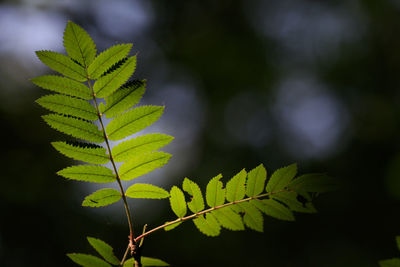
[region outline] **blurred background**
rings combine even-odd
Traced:
[[[296,223],[282,222],[268,217],[264,219],[264,233],[223,231],[218,238],[210,238],[203,235],[189,222],[170,232],[159,231],[145,240],[144,255],[160,258],[175,266],[376,266],[378,260],[399,256],[394,239],[400,230],[400,0],[362,0],[338,1],[296,0],[263,1],[259,0],[221,1],[70,0],[0,1],[0,111],[1,129],[0,244],[0,266],[75,266],[64,254],[70,252],[96,253],[88,245],[85,236],[98,237],[111,244],[121,257],[127,244],[128,227],[121,203],[99,209],[84,208],[79,205],[84,197],[96,190],[96,186],[65,180],[54,173],[73,163],[52,149],[50,142],[67,138],[50,129],[39,117],[47,112],[33,102],[46,92],[30,83],[30,77],[53,73],[35,57],[34,50],[51,50],[63,52],[62,35],[67,21],[72,20],[88,31],[101,51],[116,43],[132,42],[139,61],[134,77],[148,80],[146,93],[142,103],[167,106],[162,119],[146,131],[172,134],[176,139],[165,149],[174,155],[167,166],[134,181],[154,183],[167,189],[189,177],[205,188],[207,181],[219,173],[223,174],[226,181],[243,168],[249,170],[263,162],[269,172],[294,162],[299,163],[299,173],[326,172],[344,184],[341,190],[318,197],[315,204],[320,213],[309,215],[298,214]],[[131,201],[137,233],[145,222],[152,228],[174,217],[167,201]]]

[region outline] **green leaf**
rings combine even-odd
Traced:
[[[141,262],[143,267],[158,266],[169,266],[169,264],[161,260],[153,258],[145,257],[142,256],[141,258]],[[134,263],[135,264],[134,258],[131,258],[125,262],[123,266],[124,267],[134,267]]]
[[[112,66],[127,56],[133,44],[118,44],[120,45],[115,45],[99,54],[89,66],[87,71],[91,79],[97,79],[104,73]]]
[[[281,202],[285,204],[289,207],[290,210],[298,212],[309,213],[313,213],[317,212],[312,203],[310,202],[304,204],[297,200],[297,193],[293,192],[289,192],[285,191],[287,192],[282,192],[275,194],[274,194],[270,197]]]
[[[87,237],[87,239],[90,244],[105,260],[114,265],[119,265],[120,262],[113,252],[113,248],[102,240],[91,237]]]
[[[161,152],[154,152],[147,154],[143,155],[139,155],[135,157],[133,157],[128,161],[121,165],[120,170],[120,176],[121,180],[125,180],[127,181],[138,177],[148,173],[156,169],[156,168],[160,168],[166,164],[172,155],[167,153]]]
[[[103,207],[114,203],[119,201],[122,198],[121,194],[118,190],[107,188],[103,189],[101,189],[95,192],[90,195],[86,196],[82,204],[82,206],[91,207]]]
[[[141,135],[137,137],[120,143],[112,149],[112,153],[113,157],[116,162],[122,162],[127,160],[135,156],[151,152],[160,148],[170,143],[174,138],[171,136],[163,134],[154,133],[154,134]]]
[[[231,180],[227,182],[226,187],[226,199],[231,202],[234,201],[243,199],[245,195],[245,185],[247,174],[246,170],[244,169],[243,169],[231,179]]]
[[[41,76],[31,79],[34,84],[44,89],[50,90],[56,92],[67,95],[79,97],[88,100],[92,99],[92,94],[89,88],[85,85],[81,83],[74,80],[68,78],[55,75],[45,75]]]
[[[222,208],[211,212],[216,218],[221,225],[227,229],[234,231],[245,230],[244,226],[243,221],[240,215],[233,211],[231,207],[230,206]]]
[[[159,259],[147,257],[142,256],[141,258],[141,262],[143,266],[144,267],[149,266],[169,266],[169,264]]]
[[[169,197],[169,193],[165,190],[159,187],[149,184],[142,184],[136,183],[138,184],[134,184],[128,188],[125,194],[127,197],[134,198],[159,199],[167,198]]]
[[[242,203],[236,204],[241,206],[245,213],[243,217],[243,220],[246,226],[254,230],[259,232],[263,232],[263,218],[262,214],[256,207],[252,205],[248,202],[244,202]]]
[[[138,104],[141,98],[145,91],[145,81],[138,81],[136,80],[125,85],[116,91],[105,99],[106,104],[100,103],[99,108],[101,113],[105,114],[106,118],[112,118],[122,113],[137,104]]]
[[[174,229],[182,223],[182,221],[178,222],[177,222],[168,226],[164,227],[165,232],[166,231],[169,231]],[[166,223],[168,223],[167,221]]]
[[[253,200],[249,202],[267,215],[268,215],[277,219],[289,221],[294,221],[295,219],[292,212],[285,206],[282,204],[272,199],[266,199],[262,200]]]
[[[187,208],[186,204],[185,197],[181,189],[180,190],[177,186],[173,186],[171,189],[170,194],[170,202],[171,208],[176,215],[180,218],[184,217],[185,216],[187,212]]]
[[[225,189],[223,189],[223,185],[221,181],[220,180],[223,176],[220,174],[210,180],[206,188],[206,198],[207,204],[211,207],[215,207],[221,205],[225,202]]]
[[[100,143],[104,141],[104,138],[102,133],[95,124],[75,118],[67,117],[61,115],[55,114],[49,114],[41,117],[45,120],[45,122],[54,129],[66,134],[70,135],[74,137],[84,139],[93,142]]]
[[[98,116],[96,110],[93,105],[92,105],[87,101],[80,99],[63,95],[56,94],[54,95],[47,95],[39,98],[36,102],[43,107],[51,111],[63,114],[77,117],[88,120],[94,121],[98,119]]]
[[[183,182],[183,187],[182,185],[183,190],[187,192],[192,197],[191,201],[187,203],[187,204],[189,208],[193,213],[197,213],[205,208],[204,204],[204,200],[200,189],[198,185],[194,182],[187,178],[185,178]]]
[[[67,53],[70,57],[78,62],[84,66],[88,66],[92,62],[95,57],[97,52],[96,47],[92,39],[84,29],[74,23],[69,21],[64,32],[63,40],[65,49]]]
[[[78,253],[70,253],[66,255],[71,259],[71,260],[80,265],[86,267],[111,267],[111,265],[103,260],[97,257],[91,255]]]
[[[262,163],[260,165],[253,169],[248,173],[248,176],[246,190],[246,195],[250,197],[255,196],[261,194],[264,190],[264,185],[267,177],[267,173],[265,168]]]
[[[57,141],[59,142],[52,142],[53,147],[57,150],[62,154],[73,159],[95,164],[105,164],[109,162],[109,157],[106,153],[106,149],[102,147],[94,147],[76,146],[69,144],[65,142]]]
[[[336,180],[324,174],[308,174],[300,176],[299,177],[295,179],[289,184],[289,188],[299,192],[316,192],[321,193],[335,190],[338,188],[338,184]]]
[[[394,259],[390,259],[379,261],[379,263],[380,267],[400,267],[400,258],[392,258]]]
[[[93,87],[96,97],[101,98],[107,97],[115,91],[121,86],[128,80],[135,70],[136,66],[136,55],[127,59],[126,61],[113,71],[99,78],[95,83]]]
[[[37,51],[36,54],[41,61],[49,67],[54,70],[64,75],[73,79],[81,82],[86,81],[86,75],[85,71],[83,67],[76,63],[68,57],[62,54],[56,52],[50,51]]]
[[[214,216],[209,213],[207,213],[205,217],[201,215],[194,219],[193,222],[200,232],[208,236],[215,237],[213,236],[218,236],[220,233],[221,228]]]
[[[81,181],[101,183],[107,183],[116,181],[116,178],[113,172],[108,168],[103,166],[95,165],[76,165],[78,166],[73,166],[65,168],[57,173],[57,174],[62,176],[66,178]]]
[[[159,119],[163,112],[164,107],[160,106],[141,106],[125,113],[117,117],[110,122],[106,127],[106,131],[110,140],[117,141],[137,132],[142,130],[149,126]]]
[[[297,164],[291,164],[291,165],[279,169],[274,172],[271,177],[267,184],[266,189],[267,192],[275,192],[279,190],[284,189],[292,180],[295,176],[297,172]]]

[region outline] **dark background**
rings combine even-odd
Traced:
[[[291,0],[267,1],[256,0],[236,1],[154,1],[135,0],[62,1],[0,1],[0,110],[1,132],[0,241],[0,266],[74,266],[64,253],[73,252],[95,253],[85,240],[86,236],[98,237],[113,245],[118,255],[122,255],[126,245],[128,230],[122,206],[118,204],[100,209],[82,208],[80,204],[83,198],[95,190],[95,186],[64,180],[54,173],[73,163],[55,152],[49,142],[66,138],[51,130],[39,117],[46,112],[33,102],[45,92],[29,83],[30,78],[52,72],[36,59],[33,51],[49,49],[62,52],[62,33],[67,21],[71,20],[85,28],[94,39],[100,51],[116,43],[133,42],[139,60],[135,77],[148,79],[147,92],[142,102],[148,104],[166,105],[165,115],[149,131],[171,134],[176,139],[165,149],[175,155],[166,167],[137,180],[156,184],[167,189],[189,177],[205,188],[207,180],[222,172],[226,181],[242,168],[250,169],[263,162],[269,172],[293,162],[299,163],[299,172],[326,172],[344,184],[341,190],[320,196],[315,202],[319,213],[311,215],[298,214],[296,223],[282,222],[265,216],[263,234],[251,231],[237,232],[224,231],[217,239],[204,236],[189,222],[171,232],[158,232],[145,240],[145,255],[160,258],[176,266],[377,266],[377,260],[399,256],[394,239],[400,232],[399,204],[400,200],[400,0],[323,1]],[[174,218],[167,201],[131,201],[137,233],[145,222],[153,227]]]

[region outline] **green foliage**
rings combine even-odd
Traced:
[[[121,261],[115,256],[112,247],[99,239],[88,237],[89,242],[102,258],[86,254],[74,253],[68,254],[69,259],[82,266],[130,266],[142,264],[142,266],[169,266],[165,261],[141,256],[141,248],[144,237],[160,229],[171,230],[188,220],[192,220],[196,227],[206,236],[218,236],[223,228],[234,231],[245,230],[245,227],[261,232],[263,231],[263,213],[280,220],[294,221],[293,212],[316,213],[310,193],[327,191],[336,188],[335,180],[320,174],[309,174],[295,178],[297,171],[297,165],[293,164],[275,171],[267,182],[267,171],[262,164],[248,172],[244,169],[232,177],[225,185],[220,174],[211,179],[206,186],[204,202],[203,194],[196,182],[185,178],[181,189],[177,186],[172,186],[170,192],[151,184],[132,184],[125,190],[120,180],[128,181],[147,174],[158,168],[164,167],[172,155],[158,150],[171,142],[174,137],[157,133],[143,135],[133,138],[129,136],[147,128],[160,118],[164,110],[163,106],[143,106],[135,107],[140,101],[145,91],[146,80],[129,80],[136,68],[136,56],[128,57],[133,44],[124,44],[116,45],[97,55],[96,45],[86,31],[72,22],[68,22],[63,38],[66,55],[50,51],[37,51],[37,56],[42,62],[63,76],[45,75],[32,79],[33,84],[57,94],[43,96],[37,100],[38,104],[54,113],[43,116],[44,121],[52,128],[63,133],[90,142],[76,145],[62,141],[52,142],[53,147],[62,154],[70,158],[88,163],[88,165],[76,165],[59,170],[59,175],[71,180],[99,183],[117,182],[119,189],[103,188],[85,197],[82,206],[89,207],[102,207],[115,203],[122,198],[130,229],[129,242],[126,252]],[[172,209],[177,218],[146,232],[145,226],[142,235],[135,237],[127,198],[163,199],[168,198]],[[128,138],[111,149],[111,141],[118,141]],[[107,125],[104,121],[104,116],[111,120]],[[122,162],[119,169],[115,162]],[[101,147],[92,143],[102,143]],[[188,208],[192,214],[187,215]],[[101,165],[108,163],[110,167]]]
[[[122,142],[113,148],[112,151],[113,157],[116,162],[122,162],[128,160],[133,157],[151,152],[160,148],[170,143],[173,139],[173,137],[168,135],[153,133],[155,134],[150,134],[139,136],[135,138]]]
[[[165,190],[159,187],[149,184],[142,184],[136,183],[138,184],[134,184],[127,189],[126,192],[126,196],[130,197],[131,198],[139,198],[156,199],[160,199],[167,198],[171,195]]]
[[[144,129],[149,126],[157,120],[163,114],[164,107],[156,106],[142,106],[129,111],[119,116],[114,119],[107,125],[106,130],[108,134],[108,138],[113,141],[117,141],[122,139],[128,136]]]
[[[94,121],[98,119],[97,113],[93,105],[86,101],[80,99],[58,94],[56,95],[47,95],[40,98],[36,102],[45,108],[51,111],[66,115],[69,115],[87,120]]]
[[[268,192],[272,192],[280,190],[286,187],[295,176],[297,172],[297,164],[293,164],[286,167],[279,169],[274,172],[270,178],[269,182],[267,183],[266,190]]]
[[[114,173],[108,168],[103,166],[95,165],[76,165],[78,166],[73,166],[65,168],[56,173],[59,175],[69,179],[81,181],[101,183],[105,183],[114,182],[116,178]]]
[[[190,202],[187,203],[188,206],[190,210],[194,213],[196,213],[204,209],[204,201],[203,196],[199,187],[196,183],[187,178],[185,178],[183,182],[183,190],[187,192],[192,198]]]
[[[223,184],[220,180],[222,177],[221,173],[210,180],[207,186],[206,191],[206,200],[207,204],[211,207],[215,207],[223,204],[225,200],[225,194],[226,190],[223,188]]]
[[[80,64],[86,67],[90,65],[97,53],[96,47],[93,41],[86,31],[79,26],[69,21],[67,24],[64,34],[64,46],[66,51],[70,58],[76,61]]]
[[[119,172],[120,172],[120,178],[127,181],[141,176],[146,174],[156,169],[161,167],[167,163],[171,156],[170,154],[163,152],[152,152],[152,153],[140,155],[133,157],[128,161],[121,165]]]
[[[70,253],[66,255],[71,259],[71,260],[80,265],[86,267],[111,267],[111,265],[103,260],[95,256],[90,255],[86,254],[76,253]]]
[[[55,114],[49,114],[41,117],[45,120],[45,122],[54,129],[77,138],[84,139],[91,142],[100,143],[104,141],[102,132],[98,130],[97,126],[95,124],[79,119],[70,117],[66,117],[61,115]]]
[[[105,75],[100,77],[95,83],[93,87],[94,92],[96,97],[103,98],[108,96],[115,91],[126,82],[133,73],[136,67],[136,56],[129,58],[123,63],[115,70]]]
[[[104,114],[105,114],[106,118],[111,118],[122,113],[132,107],[139,103],[140,100],[145,91],[145,85],[146,85],[145,81],[134,81],[128,83],[119,89],[109,96],[105,98],[107,104],[99,103],[99,111]]]
[[[102,147],[92,147],[83,145],[73,145],[65,142],[59,141],[57,142],[52,142],[53,147],[62,154],[73,159],[78,160],[89,163],[98,164],[104,164],[109,163],[110,159],[106,149]]]
[[[234,201],[243,199],[245,195],[245,185],[247,174],[247,173],[244,168],[243,170],[236,175],[229,181],[227,182],[226,187],[226,199],[229,201]]]
[[[116,45],[99,54],[89,66],[88,69],[88,74],[91,79],[97,79],[115,64],[125,58],[129,53],[132,47],[132,44],[119,44],[121,45]]]
[[[83,99],[88,100],[92,99],[92,95],[90,89],[85,85],[77,81],[68,78],[55,75],[45,75],[41,76],[31,79],[34,84],[42,88],[62,94],[78,97]]]
[[[217,236],[220,232],[221,226],[229,230],[237,231],[245,229],[244,225],[253,230],[263,232],[263,218],[262,213],[277,219],[287,221],[294,221],[295,219],[293,212],[312,213],[316,211],[310,199],[303,203],[297,199],[299,194],[290,187],[293,184],[304,193],[313,192],[311,187],[302,187],[304,176],[294,177],[297,170],[296,164],[293,164],[275,171],[267,182],[267,186],[265,188],[266,176],[266,171],[263,165],[258,166],[247,173],[244,169],[238,173],[226,183],[226,188],[221,180],[223,175],[218,175],[210,180],[206,189],[206,201],[209,208],[205,209],[201,191],[198,185],[186,178],[184,179],[183,188],[192,199],[188,204],[189,208],[194,214],[184,217],[186,213],[186,208],[177,208],[179,203],[185,204],[185,199],[183,193],[176,186],[172,187],[175,194],[179,195],[180,201],[177,200],[177,196],[173,196],[172,191],[170,199],[172,208],[174,212],[178,217],[175,221],[171,221],[164,224],[166,230],[170,230],[178,226],[180,222],[193,219],[195,226],[203,233],[209,236]],[[322,180],[316,183],[321,184],[331,182],[330,178],[318,175],[319,176],[310,175]],[[282,182],[277,181],[278,178],[282,178]]]
[[[388,259],[379,261],[379,266],[382,267],[400,267],[400,258],[391,258],[393,259]],[[396,236],[396,241],[398,250],[400,251],[400,236]]]
[[[147,257],[141,257],[141,262],[143,267],[160,266],[170,266],[169,264],[159,259]],[[132,267],[134,263],[134,259],[132,257],[130,260],[126,261],[123,267]]]
[[[60,73],[77,81],[82,81],[80,82],[86,81],[86,74],[84,68],[80,65],[76,63],[70,58],[62,54],[56,52],[48,51],[37,51],[36,54],[41,61],[49,67],[54,70]]]
[[[253,196],[260,194],[264,189],[264,185],[267,177],[267,173],[264,166],[261,164],[249,172],[247,181],[246,190],[246,195],[250,197]]]
[[[86,197],[82,203],[82,206],[91,207],[101,207],[109,205],[119,201],[122,197],[120,192],[118,190],[107,188],[103,189],[101,189],[97,191]]]
[[[173,186],[171,189],[170,194],[170,204],[173,211],[179,218],[181,218],[185,216],[187,212],[187,208],[184,194],[181,189],[180,190],[177,186]]]
[[[102,240],[91,237],[87,237],[87,239],[92,247],[107,261],[114,265],[118,265],[120,262],[116,256],[114,255],[113,248]]]

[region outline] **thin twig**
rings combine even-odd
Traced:
[[[240,203],[269,196],[275,194],[282,192],[291,192],[291,190],[280,190],[275,192],[271,192],[255,196],[250,197],[240,200],[234,201],[218,206],[207,209],[190,215],[185,217],[179,218],[173,221],[165,223],[166,224],[161,225],[150,230],[137,237],[135,240],[136,243],[143,238],[148,235],[159,230],[174,224],[177,223],[186,221],[194,218],[198,216],[221,208]]]
[[[104,137],[104,138],[112,165],[116,176],[116,180],[118,184],[124,205],[125,210],[128,221],[129,228],[130,232],[129,239],[129,245],[128,247],[132,249],[132,245],[135,244],[135,239],[133,227],[133,223],[132,221],[129,207],[121,181],[115,162],[113,158],[111,149],[104,125],[102,119],[102,115],[100,111],[99,110],[94,91],[89,78],[87,78],[87,80],[88,84],[93,96],[93,99],[99,120]],[[121,264],[123,264],[123,261],[121,261]]]

